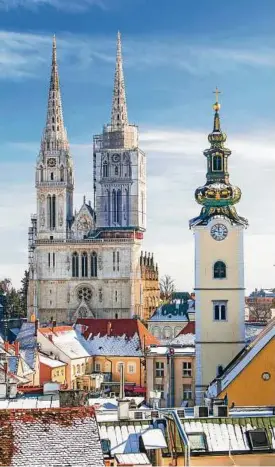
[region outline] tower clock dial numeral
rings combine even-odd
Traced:
[[[220,241],[224,240],[227,236],[228,235],[228,231],[227,227],[223,224],[219,223],[220,224],[215,224],[211,229],[211,235],[214,240]]]

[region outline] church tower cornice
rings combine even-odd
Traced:
[[[246,219],[238,215],[234,205],[240,201],[241,197],[241,192],[240,188],[231,184],[229,180],[228,162],[228,158],[231,154],[231,150],[225,147],[225,143],[227,139],[227,135],[222,132],[219,112],[221,107],[218,98],[220,93],[217,88],[214,92],[216,95],[216,100],[213,106],[214,114],[214,119],[213,130],[208,136],[210,147],[203,152],[207,160],[207,168],[206,181],[205,185],[197,188],[195,192],[195,198],[198,204],[204,205],[199,216],[190,220],[190,227],[197,225],[206,225],[213,217],[220,216],[227,218],[233,224],[239,224],[246,227],[249,223]]]

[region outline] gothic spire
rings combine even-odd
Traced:
[[[127,109],[124,79],[122,59],[121,44],[121,36],[119,31],[117,37],[117,43],[116,64],[114,84],[113,97],[112,107],[111,124],[113,128],[117,130],[128,124]]]
[[[46,124],[43,135],[41,145],[41,150],[68,150],[68,143],[66,131],[63,120],[62,105],[58,71],[56,47],[56,39],[54,35],[53,40],[51,73],[47,113]]]

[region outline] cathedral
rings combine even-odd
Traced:
[[[73,209],[74,183],[74,166],[63,118],[55,39],[53,40],[52,63],[46,123],[37,160],[35,181],[37,204],[37,213],[31,217],[31,226],[29,230],[29,267],[30,277],[28,295],[28,315],[44,324],[54,319],[57,323],[71,323],[80,317],[111,318],[129,318],[138,317],[145,320],[149,318],[159,301],[158,268],[154,261],[153,255],[142,252],[143,235],[146,230],[146,156],[139,147],[139,136],[138,127],[128,122],[121,49],[121,38],[118,32],[115,76],[110,124],[104,125],[102,134],[94,136],[92,161],[93,167],[93,179],[90,184],[93,189],[93,204],[84,197],[82,206],[78,212]]]

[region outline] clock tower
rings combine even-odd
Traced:
[[[216,101],[213,107],[214,111],[214,125],[213,130],[208,137],[210,148],[203,151],[207,161],[206,183],[195,190],[195,198],[202,208],[199,216],[190,220],[190,227],[193,231],[195,240],[195,283],[196,305],[196,404],[202,403],[204,395],[209,383],[222,372],[225,367],[242,348],[245,344],[244,314],[245,300],[243,240],[243,231],[248,225],[248,221],[237,213],[235,205],[241,199],[241,190],[237,187],[232,185],[229,180],[228,161],[231,151],[225,147],[227,136],[221,131],[218,98],[219,93],[216,89]]]

